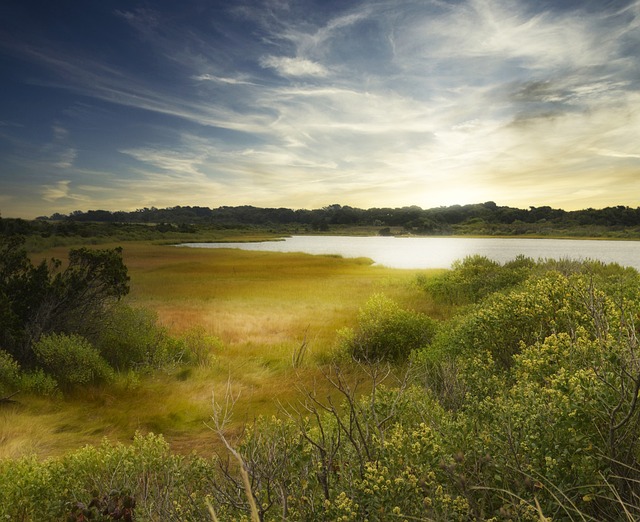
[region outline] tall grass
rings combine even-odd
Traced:
[[[136,431],[163,433],[174,449],[181,452],[211,452],[217,441],[203,423],[208,419],[211,392],[231,379],[241,392],[230,429],[239,430],[242,423],[259,416],[278,412],[277,404],[296,401],[301,383],[319,387],[319,393],[331,393],[322,376],[322,364],[330,358],[336,342],[336,330],[355,323],[358,310],[372,294],[380,292],[414,306],[426,306],[423,292],[411,286],[415,279],[415,271],[395,270],[372,266],[368,260],[321,256],[244,251],[235,249],[193,249],[130,241],[124,245],[124,259],[131,277],[131,293],[127,298],[128,304],[155,310],[161,322],[175,336],[188,336],[196,333],[220,339],[213,345],[211,363],[184,370],[168,370],[159,375],[120,375],[112,385],[95,386],[61,401],[19,396],[19,413],[0,412],[0,458],[32,453],[44,456],[60,454],[86,443],[98,443],[104,436],[121,441],[129,440]],[[54,257],[64,258],[66,247],[34,255],[34,259]],[[304,341],[306,345],[302,364],[294,363],[293,357]],[[25,429],[11,429],[13,423]]]

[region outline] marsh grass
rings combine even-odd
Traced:
[[[198,364],[186,370],[177,368],[152,375],[119,375],[114,383],[73,393],[60,400],[20,397],[19,411],[0,410],[0,458],[32,453],[44,456],[60,454],[87,443],[98,443],[104,437],[120,441],[130,440],[136,431],[163,433],[175,451],[209,453],[217,449],[218,440],[204,424],[210,416],[211,392],[221,390],[230,379],[239,395],[229,430],[239,434],[245,421],[251,423],[256,416],[277,414],[281,404],[295,403],[304,389],[314,389],[320,397],[333,393],[323,374],[325,364],[329,362],[336,347],[336,330],[355,323],[359,308],[375,293],[383,293],[401,304],[425,312],[434,312],[415,283],[417,271],[388,269],[371,265],[370,260],[288,253],[254,252],[232,249],[194,249],[141,242],[129,242],[124,245],[124,259],[131,277],[131,293],[126,299],[130,305],[148,308],[157,312],[160,321],[175,336],[204,335],[218,339],[211,346],[212,356],[207,364]],[[42,258],[64,258],[66,247],[37,254]],[[305,355],[300,364],[294,364],[293,356],[305,341]]]

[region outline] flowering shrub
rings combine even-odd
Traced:
[[[523,285],[503,294],[493,294],[452,321],[450,329],[444,328],[434,343],[415,358],[425,369],[424,383],[438,393],[443,404],[455,404],[455,445],[472,458],[474,474],[464,473],[478,487],[493,487],[536,505],[549,517],[592,516],[597,519],[615,519],[612,514],[631,509],[639,488],[633,476],[640,467],[640,444],[636,435],[640,424],[637,394],[640,389],[640,363],[636,324],[640,309],[637,274],[619,268],[591,265],[589,270],[573,268],[565,273],[550,271],[529,279]],[[513,505],[506,507],[498,496],[487,495],[482,502],[491,513],[511,513]],[[464,400],[446,400],[450,389]],[[437,368],[455,368],[455,378]],[[434,377],[451,381],[433,383]],[[486,455],[489,459],[489,467],[483,464]]]
[[[354,359],[372,362],[406,360],[412,350],[418,349],[429,343],[435,334],[436,324],[434,320],[423,314],[409,310],[405,310],[392,300],[381,294],[377,294],[371,297],[358,315],[358,325],[356,329],[345,328],[340,332],[343,347]]]
[[[132,444],[113,444],[106,441],[98,447],[88,446],[61,458],[39,461],[33,456],[10,461],[0,461],[0,519],[27,521],[66,520],[82,520],[83,510],[92,511],[89,507],[92,503],[108,514],[111,500],[112,516],[118,509],[121,516],[131,510],[135,511],[135,520],[200,521],[208,519],[207,501],[210,497],[204,489],[208,479],[214,472],[213,462],[195,457],[183,457],[171,453],[167,444],[161,436],[137,434]],[[114,520],[105,516],[102,520]]]

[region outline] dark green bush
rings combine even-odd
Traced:
[[[100,353],[112,367],[118,370],[146,367],[157,367],[173,362],[179,361],[183,356],[185,348],[184,344],[170,336],[165,328],[158,324],[156,313],[148,309],[131,307],[123,304],[119,304],[110,308],[109,313],[104,316],[94,343]]]
[[[37,367],[32,345],[43,336],[54,333],[78,334],[87,337],[95,332],[96,324],[111,304],[117,301],[129,292],[127,269],[123,262],[121,248],[98,250],[82,248],[69,251],[66,267],[58,260],[43,261],[36,266],[32,264],[24,247],[24,238],[17,236],[0,236],[0,346],[9,353],[26,369]]]
[[[113,371],[97,350],[84,338],[76,335],[53,334],[43,337],[34,345],[33,349],[38,362],[46,372],[58,381],[62,387],[69,387],[87,384],[94,384],[111,380],[113,376]]]
[[[10,354],[0,349],[0,396],[14,391],[19,387],[20,381],[20,366]]]

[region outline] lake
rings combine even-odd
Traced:
[[[374,263],[392,268],[412,269],[427,268],[449,268],[453,261],[477,254],[502,263],[512,260],[519,254],[536,259],[562,259],[567,258],[579,260],[591,259],[609,263],[613,262],[640,270],[640,241],[549,239],[500,238],[422,237],[387,237],[377,236],[367,237],[335,236],[290,236],[281,241],[274,241],[239,243],[185,243],[180,246],[203,248],[236,248],[246,250],[282,252],[301,252],[317,255],[339,255],[345,257],[366,257],[372,259]]]

